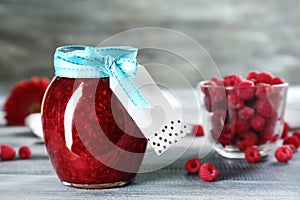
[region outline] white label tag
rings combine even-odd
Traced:
[[[182,124],[182,116],[175,111],[161,92],[160,89],[145,68],[141,65],[139,65],[136,77],[132,78],[131,80],[136,87],[147,101],[153,106],[152,108],[138,107],[132,104],[130,100],[124,92],[115,78],[110,77],[110,87],[144,135],[148,140],[149,143],[154,150],[158,155],[162,154],[165,151],[172,145],[176,143],[188,133],[191,133],[187,125]]]

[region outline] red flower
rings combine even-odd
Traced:
[[[13,88],[10,95],[6,101],[4,105],[3,109],[6,113],[5,117],[7,125],[24,125],[24,121],[25,117],[32,113],[37,113],[41,111],[41,105],[44,93],[49,83],[49,79],[33,77],[29,80],[19,81]]]

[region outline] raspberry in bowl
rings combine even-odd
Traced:
[[[262,156],[266,156],[280,137],[283,129],[284,119],[284,114],[288,84],[283,81],[280,77],[274,77],[271,73],[252,71],[247,74],[246,79],[237,74],[231,74],[226,76],[222,79],[215,77],[208,81],[203,81],[199,83],[201,107],[203,112],[201,112],[203,121],[204,131],[214,145],[214,149],[222,156],[228,158],[244,158],[244,151],[249,147],[256,146]]]

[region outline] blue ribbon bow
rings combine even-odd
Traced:
[[[134,105],[144,107],[150,108],[152,107],[142,95],[129,78],[135,77],[136,75],[138,64],[136,60],[137,50],[136,48],[124,46],[116,47],[94,47],[96,48],[85,46],[64,46],[56,49],[54,57],[54,61],[55,73],[56,76],[74,78],[100,78],[112,76],[117,80],[123,90]]]

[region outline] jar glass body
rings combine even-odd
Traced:
[[[141,132],[120,102],[113,93],[109,85],[109,78],[71,78],[55,77],[52,81],[47,90],[43,101],[42,112],[42,121],[46,148],[48,152],[53,166],[62,183],[69,186],[84,188],[105,188],[125,185],[131,182],[136,175],[143,159],[147,144],[147,141]]]

